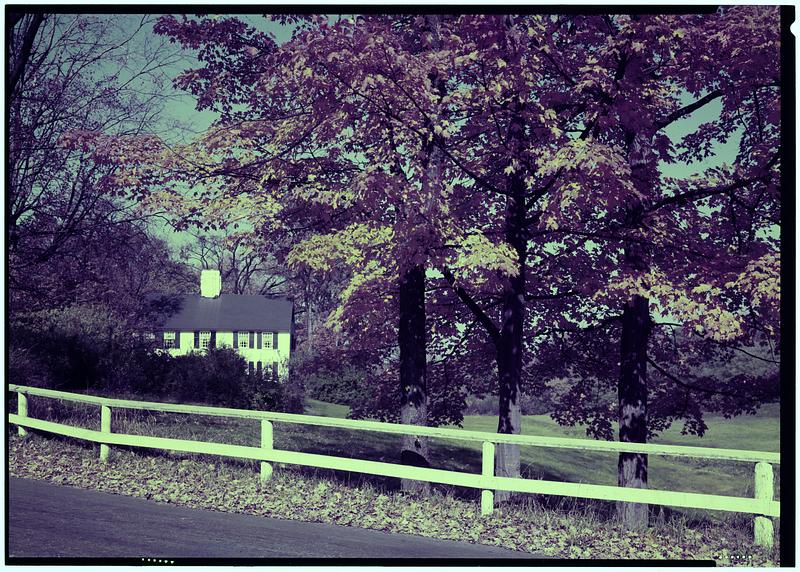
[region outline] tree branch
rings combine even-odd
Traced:
[[[44,14],[38,13],[33,15],[31,22],[24,32],[23,42],[21,47],[19,56],[13,67],[9,76],[9,82],[8,93],[13,94],[19,81],[22,76],[32,51],[34,41],[39,28],[44,18]],[[22,19],[17,20],[11,20],[11,25],[6,29],[7,34],[11,34],[12,27]]]
[[[654,124],[654,129],[659,130],[688,115],[717,98],[722,96],[723,92],[718,89],[688,105],[671,113],[660,120],[657,120]]]
[[[539,295],[535,295],[526,293],[523,298],[527,301],[546,300],[553,300],[573,296],[579,294],[579,292],[575,290],[570,290],[563,292],[559,292],[555,294]]]
[[[741,394],[733,392],[728,392],[721,390],[715,390],[692,385],[681,380],[667,371],[649,357],[647,362],[654,367],[659,372],[670,380],[684,388],[690,391],[696,391],[713,395],[721,395],[733,397],[741,397]]]
[[[455,277],[449,269],[445,268],[443,272],[444,277],[462,301],[473,313],[476,318],[484,327],[495,342],[499,339],[500,333],[500,329],[470,295],[461,287],[455,285]]]
[[[751,178],[741,179],[728,184],[692,190],[662,199],[654,203],[645,209],[645,213],[651,213],[667,205],[686,202],[692,200],[706,198],[710,196],[727,193],[747,186],[748,185],[761,180],[767,180],[772,177],[767,171]],[[766,171],[773,166],[779,157],[779,153],[777,153],[763,166],[762,171]]]

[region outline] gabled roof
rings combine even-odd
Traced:
[[[252,295],[221,294],[218,298],[208,298],[197,295],[156,295],[148,298],[149,310],[153,316],[152,321],[155,328],[167,330],[186,331],[204,330],[229,331],[239,330],[254,331],[291,332],[292,325],[293,301],[286,299]]]

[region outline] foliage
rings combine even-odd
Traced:
[[[304,385],[307,398],[333,403],[350,406],[356,401],[363,385],[363,380],[367,373],[355,364],[342,359],[332,360],[325,360],[323,356],[306,354],[297,359],[292,366],[292,375],[302,380]]]
[[[383,370],[374,370],[362,379],[356,397],[350,404],[351,408],[349,417],[356,419],[370,418],[390,422],[400,422],[400,409],[401,397],[396,362],[389,361]],[[445,375],[442,367],[433,365],[428,368],[427,378],[428,400],[427,425],[434,426],[450,424],[461,425],[463,416],[466,393],[465,383],[458,378]]]
[[[281,381],[269,379],[265,376],[260,380],[256,375],[255,388],[245,408],[267,411],[272,411],[303,414],[304,410],[305,387],[302,379],[296,375],[290,364],[290,372],[287,378]]]
[[[720,414],[727,417],[754,412],[763,405],[779,401],[780,396],[779,375],[779,357],[767,338],[758,337],[736,343],[722,342],[696,334],[683,335],[681,326],[668,323],[655,323],[649,346],[650,362],[647,366],[648,392],[648,431],[651,439],[677,422],[681,422],[681,431],[703,437],[706,431],[705,414]],[[619,377],[619,349],[616,344],[619,327],[615,321],[590,331],[565,333],[553,336],[540,346],[540,358],[551,365],[538,371],[547,381],[547,393],[553,401],[552,417],[560,423],[569,426],[584,425],[587,434],[601,439],[614,439],[614,423],[617,418],[617,381]]]
[[[371,14],[356,18],[298,17],[292,39],[282,45],[240,19],[163,16],[155,30],[199,54],[200,66],[182,74],[177,83],[198,97],[198,108],[216,108],[222,115],[213,128],[190,144],[170,147],[153,137],[121,139],[98,133],[78,134],[70,143],[120,168],[107,187],[142,199],[153,208],[169,207],[182,221],[216,229],[234,222],[255,250],[272,248],[278,259],[310,272],[345,275],[326,325],[341,336],[341,347],[370,356],[375,369],[371,394],[378,416],[396,406],[385,371],[395,358],[398,280],[405,266],[421,264],[431,270],[426,305],[430,355],[451,357],[430,379],[432,387],[448,388],[457,404],[462,385],[487,384],[488,376],[470,376],[496,361],[503,404],[522,386],[523,373],[563,368],[576,385],[563,394],[556,416],[568,423],[587,423],[593,434],[608,437],[616,412],[605,400],[615,383],[619,308],[634,294],[649,299],[654,315],[673,317],[686,336],[699,336],[700,346],[681,354],[700,366],[707,342],[745,347],[762,334],[778,347],[780,179],[778,11],[775,7],[729,6],[707,14],[602,15],[455,15],[440,18],[436,31],[425,18]],[[708,375],[702,386],[685,381],[683,365],[657,362],[650,430],[656,432],[679,417],[700,433],[704,408],[727,403],[729,413],[745,411],[767,391],[750,392],[750,376],[735,378],[736,392]],[[714,148],[729,141],[738,144],[730,164],[709,165]],[[684,118],[720,106],[707,122],[682,132]],[[444,158],[436,178],[425,175],[433,148]],[[728,392],[730,399],[705,399],[709,392]],[[685,400],[677,409],[667,399],[676,392]]]
[[[523,415],[540,415],[548,413],[553,410],[554,405],[551,399],[548,395],[531,395],[523,391],[520,397],[520,408]],[[498,409],[498,398],[492,395],[480,397],[472,395],[467,397],[464,408],[464,415],[495,415]]]
[[[248,373],[245,359],[231,348],[222,347],[209,350],[205,354],[193,353],[173,357],[164,353],[152,356],[149,365],[154,369],[142,372],[149,385],[161,399],[182,403],[200,403],[215,406],[288,412],[302,412],[302,393],[298,393],[297,387],[289,383],[283,383]],[[134,388],[133,392],[139,392],[145,388]]]
[[[19,72],[9,99],[8,207],[7,212],[9,293],[12,310],[44,309],[79,303],[124,303],[153,277],[165,286],[180,280],[179,268],[168,260],[165,246],[149,237],[144,215],[103,183],[117,168],[106,161],[95,161],[84,149],[62,145],[72,131],[103,132],[132,136],[154,126],[162,99],[158,87],[164,78],[161,68],[171,62],[175,51],[143,38],[150,17],[125,16],[114,20],[99,16],[76,14],[22,14],[7,31],[14,69]]]
[[[167,363],[166,374],[163,380],[163,395],[168,399],[183,403],[200,403],[233,407],[244,406],[252,395],[255,388],[254,379],[247,372],[245,360],[234,351],[228,348],[208,350],[207,355],[193,353],[174,357],[165,354],[158,357]]]
[[[318,344],[314,353],[301,355],[293,364],[292,374],[304,384],[307,397],[350,406],[350,417],[358,419],[369,418],[399,423],[402,392],[399,386],[398,355],[396,345],[391,345],[386,351],[360,350],[334,344]],[[428,403],[428,424],[432,426],[447,424],[461,424],[465,395],[470,379],[460,374],[462,370],[455,359],[429,363],[427,371]]]
[[[244,359],[233,350],[226,348],[212,349],[207,355],[193,354],[175,357],[154,350],[154,343],[146,339],[107,308],[100,306],[72,306],[59,310],[44,310],[16,316],[10,325],[13,340],[10,351],[9,382],[63,390],[96,390],[108,395],[145,396],[152,398],[192,403],[283,411],[302,412],[303,390],[290,383],[284,384],[248,375]]]
[[[134,383],[142,364],[148,362],[147,353],[152,349],[150,344],[136,336],[131,328],[107,307],[100,305],[75,305],[59,309],[38,311],[14,315],[10,323],[11,340],[10,349],[11,358],[9,377],[11,382],[68,390],[72,389],[115,388]]]

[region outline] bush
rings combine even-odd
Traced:
[[[101,306],[77,305],[64,308],[38,311],[14,316],[10,322],[10,361],[9,380],[15,383],[65,390],[123,389],[130,384],[129,377],[138,370],[149,349],[149,344],[142,340],[107,308]]]
[[[255,377],[247,374],[245,360],[230,348],[208,350],[206,355],[191,353],[187,355],[171,358],[164,356],[172,364],[167,368],[163,386],[163,393],[171,398],[180,402],[196,402],[229,407],[247,407],[255,390]]]
[[[499,405],[499,398],[495,395],[479,396],[469,395],[466,400],[465,415],[483,415],[494,416],[498,415]],[[520,406],[523,415],[540,415],[550,413],[553,409],[553,405],[551,400],[549,394],[545,393],[535,396],[522,393],[520,397]]]
[[[206,355],[193,353],[176,357],[154,351],[153,342],[143,339],[131,328],[105,308],[96,306],[74,306],[15,316],[10,325],[9,366],[9,382],[68,391],[92,391],[111,396],[205,404],[218,406],[302,412],[303,396],[302,385],[290,381],[283,385],[247,373],[245,360],[231,348],[212,349]]]
[[[343,405],[350,405],[359,397],[360,387],[363,383],[364,373],[353,366],[347,366],[338,371],[332,371],[324,369],[314,372],[303,379],[306,395],[310,398]]]
[[[257,388],[251,398],[249,407],[256,410],[263,411],[271,411],[293,413],[303,413],[304,407],[304,400],[302,394],[290,382],[282,383],[265,379],[259,383]]]
[[[286,412],[302,412],[303,402],[302,387],[290,381],[283,383],[274,381],[265,377],[247,373],[246,362],[235,350],[228,348],[211,349],[205,354],[192,353],[175,357],[164,354],[151,355],[144,363],[151,369],[140,373],[139,379],[146,379],[146,386],[137,386],[137,393],[153,393],[161,398],[184,403],[201,403],[217,406]]]

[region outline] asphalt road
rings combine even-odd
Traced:
[[[56,485],[40,481],[11,477],[9,484],[9,553],[11,557],[204,558],[461,558],[479,559],[528,558],[536,556],[499,548],[333,525],[282,520],[173,506],[143,499]]]

